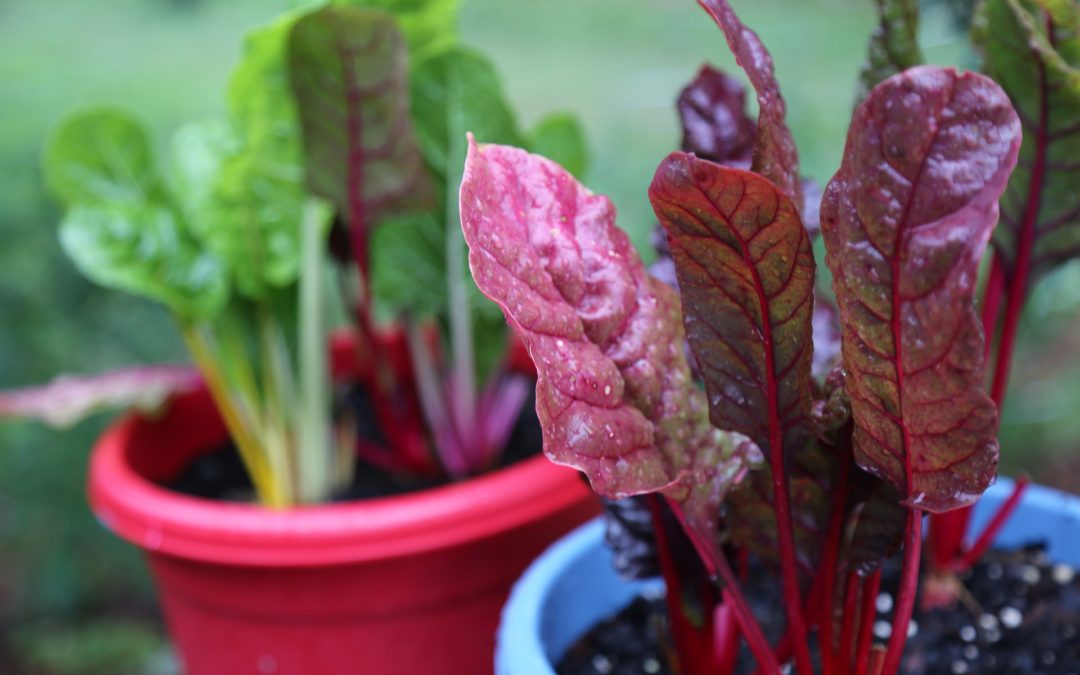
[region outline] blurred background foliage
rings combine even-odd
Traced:
[[[61,372],[92,372],[132,362],[183,360],[185,355],[165,312],[146,302],[95,288],[79,276],[61,254],[56,237],[57,210],[43,191],[38,164],[43,138],[65,111],[82,104],[111,103],[135,111],[163,139],[182,122],[222,113],[224,83],[246,29],[268,20],[290,4],[285,0],[0,0],[0,295],[0,388],[40,383]],[[647,259],[652,218],[644,191],[658,161],[679,143],[672,101],[704,59],[731,70],[734,65],[719,32],[691,0],[462,0],[463,39],[491,55],[522,121],[528,126],[553,109],[575,110],[586,127],[592,158],[587,184],[613,197],[625,227]],[[27,424],[0,424],[0,674],[167,673],[173,670],[157,621],[150,582],[136,552],[98,527],[84,503],[83,483],[89,447],[108,419],[99,418],[62,433]],[[733,0],[735,6],[773,52],[806,173],[823,184],[838,165],[860,65],[875,16],[870,0]],[[1024,320],[1002,432],[1004,472],[1027,470],[1046,481],[1068,480],[1070,471],[1060,469],[1080,439],[1080,314],[1080,267],[1070,265],[1045,282],[1032,300]],[[971,66],[976,59],[958,33],[948,4],[962,13],[970,0],[930,0],[924,8],[921,39],[928,61]]]

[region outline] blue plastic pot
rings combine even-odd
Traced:
[[[598,519],[582,526],[553,545],[531,565],[516,585],[504,610],[497,638],[495,661],[497,675],[554,675],[554,666],[569,647],[595,624],[614,614],[638,595],[659,588],[659,582],[625,582],[612,569],[611,555],[603,543],[603,523]],[[1080,498],[1041,486],[1029,486],[1021,503],[996,540],[997,545],[1007,548],[1038,541],[1046,542],[1049,557],[1058,562],[1080,565]],[[1002,479],[987,492],[976,508],[971,531],[979,532],[1012,489],[1012,480]]]

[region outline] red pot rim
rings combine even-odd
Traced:
[[[276,511],[253,505],[214,501],[178,494],[156,484],[134,471],[127,458],[134,435],[149,421],[133,413],[108,428],[93,449],[88,482],[89,501],[97,519],[116,534],[150,551],[206,562],[261,567],[297,567],[350,563],[420,554],[451,547],[507,531],[581,499],[586,489],[574,470],[552,464],[541,455],[507,468],[459,483],[399,496]]]
[[[147,438],[162,433],[157,422],[132,413],[108,428],[93,449],[88,480],[88,499],[97,518],[118,535],[147,550],[203,562],[260,567],[300,567],[360,562],[433,552],[505,532],[585,499],[589,491],[574,470],[554,465],[542,456],[463,482],[400,496],[274,511],[255,505],[216,501],[183,495],[161,487],[133,467],[130,454],[164,450],[147,446]],[[331,369],[336,377],[364,379],[363,369],[358,366],[355,339],[346,332],[331,338]],[[194,415],[221,426],[205,391],[186,393],[187,403],[202,401],[173,419],[191,425],[191,409],[205,410]],[[186,425],[179,428],[180,442],[190,448],[208,437],[207,426],[189,430],[193,438],[188,445]],[[177,445],[174,437],[162,445]],[[389,346],[395,336],[387,335]]]

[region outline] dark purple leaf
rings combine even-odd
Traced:
[[[727,0],[698,0],[699,4],[709,13],[722,30],[739,66],[743,68],[756,92],[759,108],[756,139],[753,152],[752,170],[766,177],[785,193],[800,209],[803,204],[802,191],[797,150],[792,136],[785,122],[786,106],[775,77],[772,58],[756,33],[742,24]]]
[[[607,198],[592,194],[555,163],[519,149],[494,145],[479,146],[471,140],[460,196],[460,209],[472,273],[480,289],[502,308],[511,327],[518,333],[537,367],[537,411],[544,434],[544,452],[554,461],[584,470],[598,494],[613,498],[664,489],[702,518],[715,507],[742,467],[721,434],[709,426],[704,396],[694,385],[683,352],[684,337],[678,299],[673,290],[649,277],[625,234],[614,225],[614,209]]]
[[[809,238],[791,201],[770,182],[755,173],[722,166],[684,153],[672,153],[660,164],[648,193],[654,209],[668,235],[686,316],[687,334],[707,387],[713,424],[720,428],[745,434],[767,455],[798,443],[810,409],[814,263]]]
[[[756,124],[745,112],[745,90],[740,82],[708,64],[703,64],[694,80],[681,91],[676,103],[682,129],[682,150],[712,161],[746,169],[750,167],[752,151],[756,135]]]
[[[832,301],[815,290],[814,307],[812,318],[813,342],[812,373],[815,379],[822,381],[840,362],[841,340],[838,311]]]
[[[162,404],[170,394],[195,388],[201,381],[198,371],[188,366],[170,365],[147,365],[120,369],[96,375],[84,376],[59,376],[47,385],[9,391],[0,393],[0,418],[35,418],[55,427],[67,427],[96,412],[108,409],[130,407],[151,410]]]
[[[1015,162],[1020,139],[1020,124],[1003,91],[987,77],[934,67],[918,67],[880,83],[855,111],[841,168],[827,187],[822,206],[822,227],[841,317],[846,391],[850,398],[855,425],[854,451],[857,464],[897,486],[908,505],[938,513],[972,503],[993,479],[997,458],[997,411],[983,389],[983,335],[972,306],[978,264],[997,218],[997,202]]]

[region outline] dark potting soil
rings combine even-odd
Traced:
[[[200,456],[193,461],[166,487],[179,493],[203,498],[228,501],[254,501],[254,490],[239,455],[231,442],[226,442],[218,449]],[[404,494],[448,484],[451,480],[442,475],[422,476],[394,472],[358,459],[352,484],[334,497],[333,501],[351,501]],[[501,457],[497,468],[507,467],[540,453],[542,448],[542,434],[535,411],[535,402],[531,394],[512,430],[506,450]],[[371,400],[366,391],[358,386],[351,386],[343,392],[342,405],[348,406],[356,425],[358,439],[377,445],[385,445],[385,440],[379,430]]]
[[[1039,545],[1012,552],[990,551],[971,571],[963,575],[964,601],[949,609],[916,612],[908,640],[902,670],[906,675],[1020,675],[1074,675],[1080,673],[1080,576],[1070,566],[1051,563]],[[597,625],[570,649],[557,668],[558,675],[673,675],[666,656],[667,634],[666,604],[660,598],[639,598],[615,616]],[[896,570],[886,569],[882,592],[877,599],[878,614],[874,626],[875,640],[880,643],[888,641],[893,595],[888,589],[895,588]],[[755,606],[753,584],[748,591],[748,600]]]

